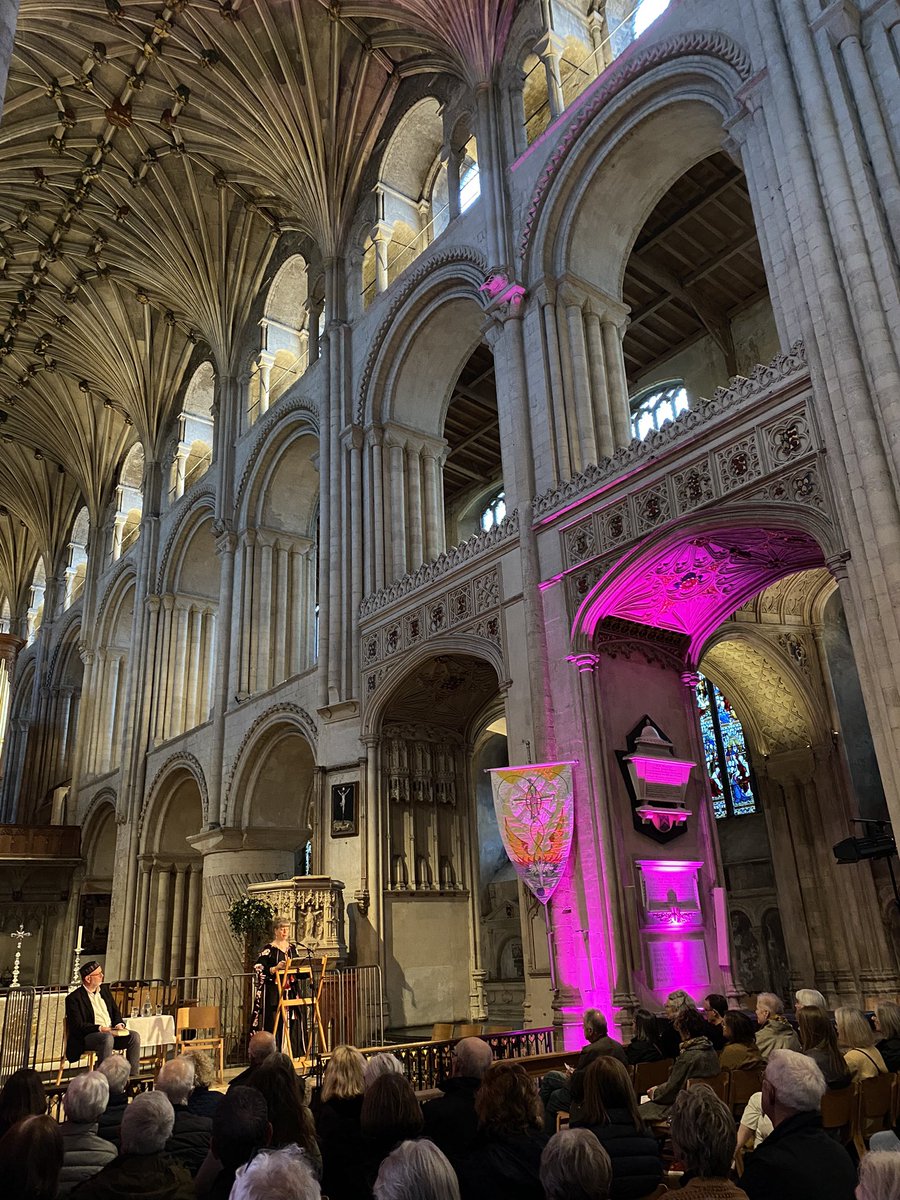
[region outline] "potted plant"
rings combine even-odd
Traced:
[[[244,971],[251,971],[255,948],[259,946],[272,923],[276,911],[268,902],[252,897],[245,896],[235,899],[228,910],[229,925],[234,937],[243,944]]]

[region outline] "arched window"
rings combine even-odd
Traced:
[[[182,408],[176,420],[176,443],[170,471],[169,503],[176,501],[198,480],[206,473],[212,461],[213,413],[215,394],[215,373],[211,361],[198,366],[187,387]]]
[[[142,513],[142,490],[144,466],[143,447],[137,442],[128,453],[122,465],[116,492],[116,510],[114,516],[113,533],[111,551],[112,560],[116,561],[132,546],[139,536]]]
[[[689,397],[682,380],[675,380],[662,383],[656,383],[638,393],[630,402],[633,436],[642,440],[650,433],[661,428],[666,422],[674,420],[679,414],[690,407]]]
[[[706,766],[711,786],[714,815],[717,821],[732,816],[744,816],[758,811],[755,782],[753,778],[743,728],[730,703],[713,682],[701,675],[697,687],[696,693]]]
[[[39,560],[34,573],[30,590],[29,605],[26,616],[26,644],[31,645],[34,641],[41,626],[44,610],[44,600],[46,581],[45,568],[42,560]]]
[[[87,549],[89,530],[89,516],[87,507],[83,507],[76,516],[67,550],[67,562],[65,572],[65,592],[63,608],[67,609],[79,599],[84,588],[88,558]]]
[[[481,513],[480,524],[481,529],[486,532],[498,525],[505,519],[507,511],[504,491],[500,490],[490,500]]]
[[[261,322],[260,351],[251,374],[248,397],[248,425],[252,424],[276,402],[308,368],[310,361],[307,263],[301,255],[293,255],[284,262],[276,274],[268,293]]]
[[[480,196],[480,182],[476,140],[474,135],[466,145],[460,172],[460,186],[459,197],[460,209],[462,213],[466,212]]]

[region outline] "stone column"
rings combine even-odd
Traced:
[[[548,33],[535,47],[534,51],[544,65],[547,87],[551,122],[562,113],[565,106],[560,70],[560,62],[562,50],[562,44],[559,38],[552,33]]]
[[[5,95],[9,65],[12,55],[15,30],[19,4],[19,0],[6,0],[0,8],[0,114],[2,114],[3,102]]]
[[[175,863],[175,880],[172,907],[172,938],[169,963],[169,978],[174,978],[183,973],[184,957],[183,953],[185,913],[184,909],[185,893],[185,874],[189,869],[186,863]]]
[[[390,470],[393,554],[392,576],[394,580],[400,579],[408,571],[407,546],[407,505],[405,471],[405,444],[395,436],[390,436],[387,441],[390,459]]]
[[[199,936],[200,906],[200,897],[202,882],[202,865],[198,863],[188,867],[188,894],[185,939],[185,965],[184,974],[189,978],[196,974]]]
[[[368,543],[373,566],[372,573],[372,588],[380,591],[386,584],[386,567],[384,487],[384,471],[382,451],[382,430],[374,426],[369,432],[371,450],[372,506],[373,519],[372,540]]]
[[[131,974],[136,978],[143,978],[145,970],[145,961],[148,942],[149,906],[152,870],[152,860],[142,857],[140,861],[140,872],[139,877],[136,934],[131,969]]]
[[[154,920],[155,935],[152,962],[151,978],[162,979],[168,966],[168,959],[166,955],[167,943],[167,934],[171,926],[170,892],[171,888],[171,863],[155,864],[155,872],[157,876],[157,899]]]
[[[559,301],[564,306],[573,386],[574,411],[577,422],[579,460],[576,464],[577,469],[582,470],[590,463],[597,461],[597,451],[592,424],[593,408],[583,310],[584,297],[577,294],[570,285],[564,285],[558,294]]]
[[[179,499],[183,496],[185,488],[185,482],[186,466],[190,450],[189,444],[180,441],[176,448],[174,463],[174,477],[173,481],[174,499]]]
[[[388,251],[394,229],[385,222],[380,222],[373,228],[371,236],[375,251],[375,290],[378,295],[386,290],[389,284],[389,270]]]
[[[607,377],[607,389],[614,441],[617,448],[629,445],[632,440],[631,419],[621,331],[616,322],[611,317],[604,317],[601,324],[603,346]]]
[[[584,318],[590,376],[593,414],[596,437],[596,448],[599,459],[611,457],[616,449],[613,433],[613,425],[608,396],[606,366],[600,315],[594,303],[589,303]]]
[[[286,679],[287,624],[290,613],[296,611],[296,607],[292,608],[290,596],[289,557],[289,546],[283,541],[277,541],[274,550],[274,609],[275,619],[272,684],[276,685]]]

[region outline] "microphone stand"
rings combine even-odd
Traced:
[[[310,972],[310,999],[311,1003],[308,1007],[310,1015],[309,1041],[308,1045],[310,1052],[308,1056],[312,1065],[312,1071],[317,1089],[321,1087],[322,1080],[321,1051],[319,1043],[319,1025],[316,1000],[317,992],[315,976],[315,963],[313,957],[313,948],[305,943],[300,943],[306,954]]]

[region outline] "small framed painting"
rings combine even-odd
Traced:
[[[358,793],[359,785],[358,781],[349,781],[331,785],[331,837],[343,837],[354,836],[358,834]]]

